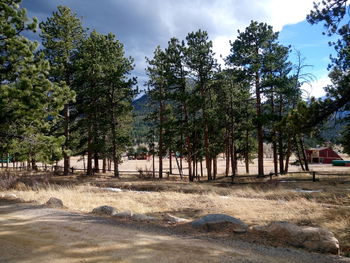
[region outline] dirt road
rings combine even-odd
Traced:
[[[308,253],[304,251],[260,246],[239,241],[220,241],[200,239],[194,239],[190,237],[171,234],[146,225],[124,223],[108,219],[70,212],[65,210],[51,209],[32,204],[17,203],[0,200],[0,262],[48,262],[52,263],[61,262],[202,262],[290,262],[316,262],[320,263],[345,262],[350,262],[350,259],[332,256]]]

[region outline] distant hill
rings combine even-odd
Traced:
[[[147,142],[146,137],[149,130],[149,126],[145,120],[145,119],[147,115],[150,111],[150,107],[148,106],[149,98],[147,94],[144,94],[144,95],[137,99],[132,102],[132,103],[134,110],[133,109],[134,116],[133,131],[132,133],[135,145],[136,144],[145,143]]]
[[[332,115],[322,127],[321,130],[320,134],[321,138],[325,141],[329,141],[333,143],[338,143],[339,137],[347,122],[345,119],[350,116],[350,112],[348,111],[345,111],[341,112],[336,112],[338,113]]]
[[[149,98],[147,94],[142,95],[140,98],[139,98],[133,101],[132,104],[134,108],[134,112],[139,114],[140,113],[144,112],[146,109],[146,107],[145,107],[149,100]]]

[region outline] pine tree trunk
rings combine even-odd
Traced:
[[[207,173],[207,177],[208,181],[211,181],[212,179],[212,172],[211,159],[209,149],[209,130],[207,116],[206,109],[205,105],[206,106],[205,98],[204,87],[201,87],[201,96],[204,100],[204,102],[202,106],[202,115],[204,122],[204,139],[205,157]]]
[[[246,130],[245,143],[246,144],[245,149],[245,155],[244,153],[245,160],[245,164],[246,174],[249,174],[249,132],[250,131]]]
[[[119,169],[119,161],[115,153],[113,157],[114,171],[114,177],[119,178],[120,178]]]
[[[188,165],[189,175],[189,181],[191,182],[195,181],[193,179],[192,171],[192,167],[191,160],[189,157],[188,161]]]
[[[294,139],[296,150],[298,159],[300,164],[303,171],[305,171],[302,159],[301,158],[300,152],[299,149],[298,142],[296,138],[296,137],[295,135]]]
[[[92,126],[93,125],[89,124],[88,135],[88,147],[87,164],[87,176],[91,176],[93,175],[92,162],[93,155],[92,142]]]
[[[308,171],[309,171],[308,162],[306,154],[304,147],[303,139],[300,136],[300,140],[299,138],[301,148],[302,154],[304,160],[305,170]]]
[[[291,152],[291,145],[290,138],[288,138],[287,149],[286,155],[286,159],[284,169],[284,173],[288,173],[289,163]]]
[[[112,162],[111,158],[108,158],[107,161],[108,166],[108,170],[111,171],[111,166]]]
[[[172,174],[173,173],[172,170],[172,152],[173,151],[169,150],[169,173]]]
[[[9,155],[7,152],[6,166],[7,170],[9,167]]]
[[[225,159],[226,163],[225,176],[227,177],[229,176],[230,166],[230,154],[229,145],[227,142],[226,147],[226,155],[225,153],[226,161]]]
[[[120,178],[119,169],[119,160],[117,150],[117,144],[116,131],[116,127],[117,125],[115,120],[114,111],[112,111],[111,118],[112,136],[112,156],[114,167],[114,177],[119,178]]]
[[[263,178],[264,174],[263,151],[263,129],[261,117],[261,103],[260,84],[260,78],[258,73],[256,73],[255,83],[256,93],[256,107],[257,119],[258,119],[257,123],[257,127],[258,147],[258,176]]]
[[[84,174],[86,170],[85,157],[85,152],[83,155],[83,164]]]
[[[283,134],[281,129],[279,129],[278,136],[278,140],[279,158],[279,164],[280,174],[284,174],[285,172],[284,163],[284,159],[283,142]],[[282,104],[282,95],[280,95],[279,112],[279,120],[283,119],[282,118],[283,105]],[[290,148],[289,141],[288,139],[288,143],[287,148],[288,146],[290,151]]]
[[[277,176],[278,174],[278,161],[277,148],[277,144],[275,140],[273,143],[273,155],[274,171],[274,175]]]
[[[155,178],[155,150],[153,145],[152,160],[152,176],[154,180]],[[154,143],[153,144],[154,146]]]
[[[285,173],[284,164],[284,159],[285,155],[284,157],[283,144],[283,137],[282,137],[283,135],[280,131],[278,137],[279,138],[278,141],[278,146],[279,162],[279,168],[280,174],[284,174]]]
[[[232,176],[233,178],[236,174],[236,167],[235,152],[235,148],[234,143],[232,138],[231,140],[230,152],[231,158],[231,164]]]
[[[194,179],[197,179],[198,181],[198,176],[197,161],[197,156],[195,155],[193,159],[193,175]]]
[[[208,126],[206,122],[205,124],[204,135],[205,143],[204,141],[205,147],[205,156],[207,172],[207,177],[208,181],[210,181],[212,180],[212,176],[211,169],[212,169],[211,164],[211,159],[209,153],[209,145],[208,130]]]
[[[103,158],[102,168],[102,172],[105,174],[106,173],[106,169],[107,163],[106,157]]]
[[[201,177],[204,177],[203,170],[203,162],[201,159],[200,163],[200,167]]]
[[[65,104],[64,109],[64,134],[66,139],[63,148],[64,166],[64,170],[63,174],[68,176],[69,172],[70,162],[70,158],[67,152],[69,148],[69,141],[70,137],[69,126],[69,119],[70,113],[69,108],[69,104]]]
[[[158,147],[159,165],[159,177],[160,179],[163,178],[163,158],[164,154],[163,153],[164,149],[163,140],[163,134],[164,116],[164,109],[162,100],[160,100],[159,105],[159,134]]]
[[[96,152],[94,152],[94,169],[96,173],[99,173],[100,171],[99,166],[99,162],[98,153]]]
[[[225,176],[228,177],[230,168],[230,159],[229,142],[229,135],[228,128],[226,128],[225,137],[226,137],[225,140],[225,161],[226,165],[225,170]]]
[[[34,157],[33,159],[32,157],[31,162],[32,169],[36,171],[37,170],[36,161]]]
[[[175,154],[175,158],[178,169],[180,175],[181,181],[183,178],[183,173],[182,168],[179,163],[178,158]]]
[[[276,132],[275,123],[272,123],[272,142],[273,154],[274,172],[275,176],[277,176],[278,172],[278,163],[277,146],[277,136]],[[271,97],[271,112],[274,118],[275,114],[275,109],[274,96],[273,87],[270,88],[272,88]]]
[[[213,160],[213,179],[216,180],[217,174],[217,157],[214,157]]]

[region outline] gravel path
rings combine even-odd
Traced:
[[[233,240],[222,241],[207,239],[195,239],[189,236],[175,234],[152,225],[129,223],[61,210],[42,207],[34,204],[18,203],[0,200],[0,262],[48,262],[52,263],[61,262],[203,262],[244,262],[251,263],[274,262],[278,263],[315,262],[319,263],[350,262],[350,259],[335,256],[310,253],[299,250],[269,247]]]

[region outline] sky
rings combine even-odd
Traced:
[[[333,51],[328,45],[329,38],[322,35],[322,25],[312,26],[305,21],[306,16],[313,7],[313,0],[130,0],[126,1],[122,0],[22,0],[22,6],[27,9],[29,17],[36,17],[42,22],[55,11],[58,5],[64,5],[70,7],[82,20],[84,26],[104,34],[111,32],[124,44],[127,55],[133,57],[135,61],[135,69],[133,73],[138,79],[138,85],[141,89],[147,79],[145,73],[146,64],[145,57],[151,58],[154,50],[158,44],[164,49],[169,39],[174,36],[181,40],[185,38],[188,33],[200,29],[208,31],[218,61],[222,62],[220,55],[226,57],[230,51],[229,40],[234,41],[237,36],[237,30],[243,31],[253,20],[266,23],[273,26],[274,30],[280,32],[279,43],[292,46],[291,62],[295,61],[295,50],[300,51],[306,65],[305,72],[310,73],[314,76],[312,83],[303,85],[305,96],[311,96],[320,97],[325,95],[323,87],[330,83],[326,66],[330,63],[329,56]],[[38,39],[38,36],[28,35],[33,39]]]

